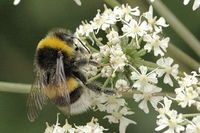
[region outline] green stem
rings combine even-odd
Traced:
[[[184,118],[189,117],[194,117],[200,115],[200,113],[194,113],[192,114],[183,114],[183,117],[186,117]]]
[[[165,18],[166,18],[167,21],[170,25],[179,35],[193,50],[199,57],[200,55],[200,43],[196,37],[195,39],[195,36],[184,26],[170,10],[159,0],[156,0],[156,1],[152,3],[152,4],[159,14]]]
[[[0,82],[0,91],[4,92],[8,92],[17,93],[26,94],[30,92],[31,86],[30,84],[15,83],[5,82]],[[131,90],[130,92],[119,92],[119,94],[121,94],[126,97],[131,98],[133,94],[143,94],[139,91],[135,90]],[[164,92],[159,92],[161,93],[156,93],[155,96],[166,96],[175,97],[175,94],[174,93]],[[94,77],[89,79],[89,82],[91,82],[95,80],[100,77],[101,74],[99,74]]]
[[[132,90],[127,92],[126,91],[122,92],[119,92],[120,95],[121,93],[124,97],[128,98],[132,98],[133,96],[133,94],[144,94],[140,91],[136,90]],[[165,96],[175,98],[176,96],[176,94],[175,93],[167,92],[158,92],[160,93],[151,94],[154,96]]]
[[[89,49],[93,51],[94,52],[100,52],[98,50],[93,47],[89,44],[86,46],[90,48]]]
[[[90,83],[101,77],[101,73],[100,73],[95,76],[89,79],[88,78],[88,82],[90,82]]]
[[[96,37],[94,33],[93,32],[92,36],[95,42],[96,41],[98,45],[99,46],[103,46],[104,44],[97,38]]]
[[[21,94],[25,93],[29,93],[31,88],[31,85],[29,84],[13,83],[5,82],[0,82],[0,91],[4,92],[19,93],[23,93]]]
[[[103,88],[105,88],[108,84],[111,78],[109,78],[111,77],[107,78],[103,85]]]
[[[121,5],[117,0],[104,0],[105,2],[106,3],[112,7],[118,6],[122,6]]]
[[[169,44],[168,51],[170,51],[173,56],[179,58],[177,59],[181,59],[182,62],[191,68],[195,70],[198,70],[199,66],[200,68],[200,63],[199,63],[191,57],[183,52],[183,51],[178,48],[174,45],[173,44]]]

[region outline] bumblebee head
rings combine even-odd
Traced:
[[[57,29],[59,30],[55,30],[48,33],[46,37],[39,42],[37,49],[41,49],[46,47],[55,49],[60,50],[64,52],[68,55],[71,56],[75,56],[77,51],[86,51],[82,49],[84,48],[78,47],[78,45],[73,41],[76,39],[82,44],[85,49],[89,52],[88,48],[77,38],[75,37],[70,33],[63,29]]]

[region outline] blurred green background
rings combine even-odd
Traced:
[[[22,0],[18,6],[14,6],[11,0],[9,1],[5,0],[0,2],[0,76],[0,81],[16,82],[23,83],[32,83],[33,79],[33,60],[36,46],[38,42],[47,32],[53,28],[62,27],[74,31],[76,27],[80,24],[82,20],[91,20],[95,15],[98,9],[103,9],[104,2],[101,0],[82,0],[82,6],[78,6],[71,0]],[[38,119],[34,123],[29,122],[26,116],[26,95],[0,92],[0,133],[43,133],[46,127],[45,122],[52,124],[56,122],[56,114],[58,111],[55,107],[51,105],[45,108]],[[192,3],[185,7],[182,2],[178,0],[170,1],[163,1],[170,9],[189,29],[200,41],[200,8],[194,12],[192,10]],[[130,117],[138,123],[137,125],[130,125],[128,128],[127,133],[153,133],[156,126],[156,113],[152,111],[147,115],[137,108],[137,104],[132,100],[128,100],[130,106],[136,113]],[[90,121],[93,115],[99,119],[100,124],[109,129],[109,132],[118,132],[118,124],[108,124],[107,120],[102,120],[102,118],[105,114],[91,111],[86,113],[68,118],[70,123],[76,123],[76,125],[83,124]],[[171,28],[167,28],[164,32],[170,37],[172,42],[182,49],[188,54],[197,60],[198,60],[197,56],[192,51],[178,35]],[[141,3],[142,0],[137,0],[141,2],[139,3],[135,0],[123,0],[123,2],[130,2],[134,5],[140,4],[141,8],[145,10],[148,6],[145,0]],[[60,114],[60,121],[63,125],[65,117]],[[187,71],[192,71],[189,67],[186,66],[183,68]]]

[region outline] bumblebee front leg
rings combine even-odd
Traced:
[[[88,83],[85,84],[87,88],[97,93],[104,93],[108,95],[112,95],[116,94],[116,92],[112,90],[109,90],[103,89],[100,87],[94,84]]]
[[[94,61],[92,61],[86,58],[82,58],[84,59],[80,59],[76,61],[75,61],[73,65],[74,65],[74,67],[78,68],[85,65],[90,64],[96,66],[100,66],[99,63],[98,63]]]

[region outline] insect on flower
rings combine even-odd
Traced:
[[[78,55],[87,51],[90,52],[88,48],[77,38],[69,34],[62,29],[60,29],[51,32],[43,39],[39,42],[37,47],[35,59],[35,69],[36,75],[34,83],[33,83],[31,91],[28,97],[27,103],[28,111],[28,119],[33,122],[38,116],[44,105],[46,105],[49,100],[57,106],[59,110],[65,114],[77,114],[86,111],[91,105],[88,97],[87,88],[98,93],[102,92],[106,94],[114,94],[114,92],[110,90],[105,90],[94,84],[88,83],[86,78],[84,74],[80,70],[81,66],[89,64],[97,66],[100,64],[87,58],[77,59]],[[79,41],[82,45],[82,47],[78,46],[74,41],[75,39]]]

